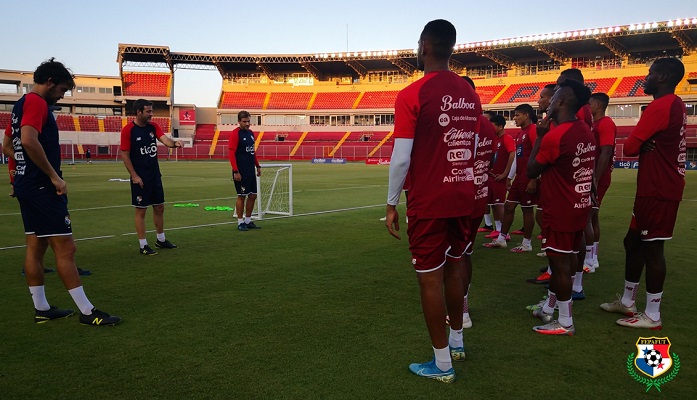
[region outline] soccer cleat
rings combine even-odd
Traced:
[[[575,328],[572,324],[570,327],[564,327],[556,320],[545,325],[533,327],[533,331],[541,334],[550,335],[562,335],[573,336],[575,333]]]
[[[50,306],[49,310],[41,311],[36,309],[35,312],[34,323],[44,323],[56,319],[67,318],[73,315],[74,311],[70,309],[61,309],[55,306]]]
[[[651,319],[644,313],[638,313],[633,316],[628,318],[622,319],[617,320],[616,323],[621,326],[633,328],[643,328],[653,330],[662,330],[662,324],[661,320],[655,321]]]
[[[105,312],[93,308],[91,314],[87,315],[80,313],[80,317],[79,319],[81,324],[95,326],[111,326],[115,325],[121,321],[121,318],[116,316],[112,316]]]
[[[597,260],[593,262],[593,269],[595,270],[599,268],[599,263]]]
[[[246,224],[247,229],[251,230],[254,229],[261,229],[261,227],[259,227],[253,222],[249,222],[251,223]]]
[[[532,250],[532,246],[530,245],[525,245],[521,243],[522,244],[520,244],[509,251],[516,253],[531,252]]]
[[[451,383],[455,381],[455,373],[453,368],[451,368],[446,371],[442,371],[437,367],[435,361],[435,357],[430,361],[422,364],[414,363],[409,366],[409,370],[413,373],[419,376],[437,380],[441,382],[447,383]]]
[[[544,295],[542,300],[535,304],[526,306],[526,310],[530,311],[534,311],[543,307],[547,300],[548,296],[546,295]]]
[[[637,312],[636,303],[628,307],[623,305],[621,301],[621,296],[618,294],[616,294],[617,300],[612,302],[600,304],[600,308],[605,311],[615,313],[619,313],[629,317],[631,317],[638,313]]]
[[[93,273],[89,270],[85,270],[80,268],[77,268],[78,274],[81,276],[89,276]]]
[[[151,248],[150,247],[149,245],[146,245],[138,250],[140,254],[149,255],[154,255],[159,254]]]
[[[463,314],[463,329],[467,329],[472,327],[472,321],[469,315],[470,314]]]
[[[490,225],[486,225],[483,227],[478,228],[477,232],[479,233],[484,232],[492,232],[493,228],[494,227]]]
[[[496,239],[495,239],[491,241],[493,242],[488,243],[484,243],[483,246],[489,248],[505,248],[508,246],[507,245],[506,241],[501,241],[501,242]]]
[[[176,249],[178,246],[166,239],[167,240],[161,241],[157,240],[155,244],[155,246],[159,248],[172,249]]]
[[[44,273],[50,273],[55,272],[55,269],[48,268],[44,268]],[[22,276],[26,276],[25,270],[23,267],[22,270],[21,274]]]
[[[242,224],[238,224],[238,230],[241,231],[248,231],[247,225],[244,223],[240,223]]]
[[[466,357],[465,349],[463,345],[463,347],[455,347],[449,346],[451,357],[454,361],[464,361]]]
[[[523,235],[524,233],[522,227],[521,229],[515,230],[511,232],[510,233],[510,234],[515,235]]]
[[[583,272],[586,273],[594,273],[595,271],[595,269],[593,265],[591,264],[587,264],[584,262],[583,268]]]
[[[492,239],[497,239],[500,233],[500,232],[495,230],[493,231],[487,235],[485,235],[485,238]]]
[[[580,292],[574,291],[572,291],[571,299],[575,301],[578,300],[584,300],[586,297],[585,293],[582,289]]]
[[[549,268],[549,266],[544,266],[540,268],[539,271],[541,273],[547,272]]]
[[[544,312],[542,307],[541,307],[532,311],[532,315],[535,317],[539,318],[543,324],[548,324],[552,321],[553,317],[553,314],[547,314]]]
[[[542,251],[535,254],[537,255],[535,256],[540,257],[547,257],[547,255],[546,251]]]
[[[529,278],[526,280],[528,283],[537,284],[544,284],[548,283],[551,278],[551,274],[545,271],[545,272],[535,278]]]

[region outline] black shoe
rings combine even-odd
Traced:
[[[155,255],[158,253],[148,246],[149,245],[146,245],[138,250],[140,254],[149,255]]]
[[[254,222],[250,222],[250,223],[245,224],[248,230],[249,229],[261,229],[261,227],[258,227]]]
[[[116,316],[112,316],[107,313],[100,311],[93,307],[91,314],[87,315],[80,313],[79,319],[81,324],[87,325],[98,326],[111,326],[115,325],[121,321],[121,318]]]
[[[80,276],[89,276],[93,273],[89,270],[85,270],[80,268],[77,268],[78,272]]]
[[[49,310],[44,311],[36,310],[35,311],[34,323],[44,323],[52,320],[70,317],[74,314],[74,311],[69,309],[61,309],[55,306],[50,306]]]
[[[241,231],[247,231],[249,230],[247,226],[247,224],[243,223],[239,224],[238,225],[238,230]]]
[[[159,248],[174,249],[178,247],[178,246],[172,243],[168,240],[162,241],[157,240],[155,244],[155,246]]]
[[[44,268],[44,273],[50,273],[55,272],[55,269],[48,268]],[[26,276],[26,274],[24,268],[22,268],[21,276]]]

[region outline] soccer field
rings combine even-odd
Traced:
[[[20,271],[25,251],[22,224],[17,202],[2,193],[0,211],[2,312],[0,322],[0,399],[157,399],[187,398],[399,399],[405,398],[512,399],[565,398],[582,399],[628,399],[643,395],[646,387],[627,373],[627,359],[639,337],[668,337],[682,364],[675,379],[649,392],[651,398],[689,399],[697,397],[697,348],[693,342],[697,326],[692,309],[696,284],[694,239],[697,222],[697,172],[690,171],[674,237],[666,246],[668,273],[662,307],[663,331],[622,329],[613,322],[621,315],[604,313],[597,307],[622,292],[624,253],[622,241],[631,216],[636,170],[616,170],[601,212],[600,269],[584,278],[586,300],[574,302],[575,337],[549,337],[536,334],[530,329],[540,322],[524,309],[547,293],[542,286],[525,283],[546,261],[537,256],[481,247],[485,240],[480,233],[473,256],[474,272],[469,303],[474,326],[464,331],[467,361],[454,364],[458,380],[452,386],[416,377],[407,370],[409,363],[427,361],[433,354],[422,317],[417,284],[410,262],[404,223],[401,242],[390,237],[379,218],[383,216],[387,189],[387,166],[293,164],[295,217],[263,219],[260,231],[238,232],[232,211],[204,211],[204,206],[233,206],[234,191],[228,162],[161,162],[166,198],[165,225],[167,237],[180,247],[148,257],[138,254],[128,183],[108,180],[129,177],[121,163],[63,165],[68,187],[78,266],[94,272],[83,280],[86,293],[95,306],[124,319],[116,327],[96,328],[79,325],[77,317],[35,325],[30,295]],[[46,294],[52,305],[76,309],[55,272],[46,276]],[[641,311],[645,305],[645,286],[642,280],[637,304]],[[174,208],[174,203],[198,203],[198,208]],[[45,265],[55,266],[50,250]],[[153,245],[155,232],[148,232],[148,240]],[[153,229],[149,210],[146,227]],[[522,224],[519,212],[514,228]]]

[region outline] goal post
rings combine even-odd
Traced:
[[[292,216],[293,214],[293,187],[292,164],[261,164],[262,177],[257,177],[257,201],[255,207],[255,213],[258,219],[263,219],[266,214]]]
[[[75,147],[74,143],[72,139],[59,139],[59,143],[61,147],[61,160],[67,160],[69,165],[75,165]],[[64,152],[63,150],[67,150]]]

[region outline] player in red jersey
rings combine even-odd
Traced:
[[[596,142],[596,166],[594,174],[594,181],[597,192],[596,201],[591,214],[591,223],[592,229],[586,231],[586,253],[583,268],[585,273],[593,273],[599,266],[598,257],[598,248],[600,235],[599,210],[603,199],[611,183],[611,176],[614,166],[614,157],[617,129],[615,124],[611,118],[604,114],[609,103],[609,96],[604,93],[594,93],[591,97],[589,103],[593,117],[592,131]]]
[[[533,178],[541,175],[541,194],[544,207],[542,220],[543,238],[543,248],[547,253],[552,272],[550,283],[549,297],[543,307],[534,311],[533,315],[539,318],[546,324],[532,328],[538,333],[553,335],[573,335],[575,331],[571,312],[572,292],[571,272],[577,261],[578,244],[581,240],[591,208],[590,196],[593,177],[595,147],[594,140],[589,127],[583,121],[576,119],[576,114],[581,107],[589,101],[590,90],[575,80],[565,80],[559,84],[551,102],[546,120],[539,127],[539,135],[531,154],[527,171],[528,177]],[[559,319],[552,321],[555,306],[559,307]],[[554,126],[548,129],[553,120]]]
[[[490,206],[488,204],[483,218],[484,226],[478,228],[477,232],[486,232],[489,234],[495,230],[494,222],[493,218],[493,213]],[[491,118],[497,115],[497,113],[490,110],[486,110],[483,114],[485,118],[491,121]]]
[[[665,241],[671,239],[685,183],[686,140],[685,135],[687,118],[685,106],[680,97],[674,94],[676,87],[684,77],[685,69],[681,61],[675,58],[661,58],[652,64],[645,79],[644,92],[654,98],[643,113],[638,123],[624,145],[624,155],[630,157],[639,156],[639,169],[637,175],[637,189],[631,222],[624,240],[626,254],[624,294],[619,300],[599,306],[605,311],[633,315],[629,318],[617,320],[617,324],[628,327],[658,330],[662,328],[660,309],[666,272],[664,249]],[[646,268],[646,308],[644,313],[636,313],[636,293],[645,264]]]
[[[419,283],[423,312],[435,356],[430,362],[410,364],[410,371],[418,375],[449,383],[456,379],[451,359],[464,360],[465,356],[462,334],[463,297],[462,274],[462,256],[466,250],[466,239],[470,226],[469,218],[474,208],[475,186],[474,164],[475,136],[479,128],[479,117],[482,112],[479,99],[472,87],[459,76],[447,69],[456,39],[456,30],[449,21],[435,20],[428,23],[421,34],[417,55],[417,64],[424,69],[424,77],[408,86],[398,94],[395,105],[394,145],[389,171],[389,190],[386,211],[386,226],[389,233],[399,240],[399,215],[396,208],[408,172],[409,178],[408,237],[412,260]],[[446,331],[446,307],[450,318],[450,338]]]
[[[495,128],[497,139],[494,145],[494,156],[490,173],[489,174],[489,206],[491,207],[494,219],[494,230],[486,238],[497,239],[502,228],[502,222],[504,215],[504,203],[506,198],[507,188],[507,179],[515,159],[515,142],[512,136],[505,132],[506,119],[500,115],[495,115],[490,120]]]
[[[515,108],[514,122],[522,129],[516,138],[516,174],[504,206],[504,216],[501,231],[498,237],[489,243],[485,243],[484,247],[495,248],[507,248],[506,238],[514,219],[516,206],[520,204],[523,215],[524,229],[524,235],[522,243],[510,251],[515,252],[527,252],[532,251],[531,238],[534,225],[534,217],[533,208],[537,203],[537,179],[530,179],[527,175],[527,162],[535,140],[537,136],[535,122],[536,116],[532,107],[528,104],[522,104]]]

